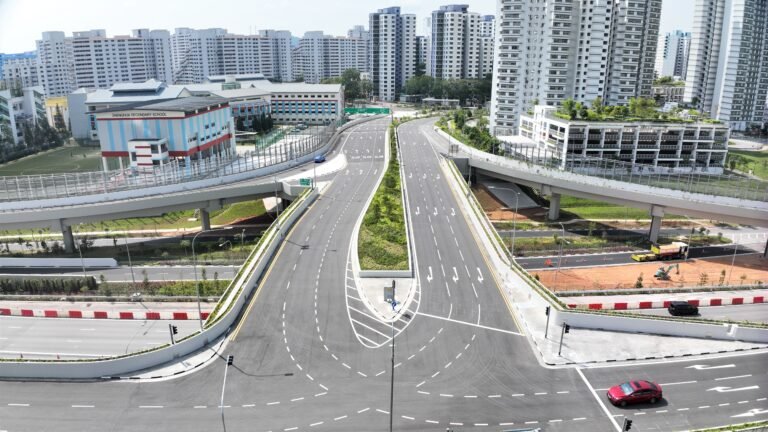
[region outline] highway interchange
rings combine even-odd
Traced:
[[[386,121],[378,120],[348,130],[339,146],[350,162],[289,234],[238,327],[233,330],[220,359],[194,373],[157,382],[0,382],[0,430],[17,431],[62,430],[81,431],[166,429],[249,431],[385,431],[389,423],[389,326],[372,317],[361,304],[348,261],[351,233],[383,167]],[[547,431],[611,431],[625,414],[635,420],[635,430],[679,430],[764,419],[768,416],[766,354],[644,365],[603,365],[592,368],[543,368],[502,294],[448,183],[430,143],[440,139],[432,130],[433,120],[416,120],[400,127],[402,159],[413,231],[416,271],[420,295],[407,306],[409,313],[397,321],[394,418],[395,430],[497,430],[538,426]],[[606,405],[605,388],[628,379],[653,379],[664,386],[665,401],[624,410]],[[221,405],[222,380],[227,356],[234,355]],[[609,343],[595,349],[611,350]]]

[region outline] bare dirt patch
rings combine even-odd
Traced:
[[[568,269],[561,269],[555,279],[555,269],[532,271],[532,274],[538,274],[541,282],[546,286],[556,291],[604,290],[627,289],[634,289],[638,278],[642,273],[642,288],[689,288],[701,286],[709,286],[728,285],[728,279],[731,266],[731,257],[704,259],[692,259],[685,262],[679,262],[679,272],[674,269],[670,271],[671,280],[667,281],[656,279],[654,275],[660,267],[666,268],[675,262],[658,262],[631,264],[616,266]],[[765,283],[768,279],[768,259],[755,255],[738,255],[730,277],[730,285]]]

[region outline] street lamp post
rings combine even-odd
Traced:
[[[684,262],[687,262],[692,245],[691,243],[692,241],[692,237],[694,230],[694,228],[692,225],[689,232],[688,241],[688,245],[685,252],[684,258]],[[691,218],[686,215],[684,215],[688,220],[693,225],[693,220],[692,222]]]
[[[227,375],[228,369],[233,363],[234,359],[234,355],[229,355],[227,358],[227,363],[226,363],[221,396],[220,403],[221,417],[224,430],[226,430],[224,415],[224,398],[226,382]]]
[[[514,258],[515,247],[516,233],[516,222],[519,204],[519,200],[520,192],[516,192],[515,199],[516,197],[515,212],[513,218],[513,235],[511,249],[511,255],[510,259],[513,260]]]
[[[210,230],[202,230],[197,233],[193,238],[191,247],[193,254],[193,269],[195,280],[197,303],[198,315],[198,319],[201,333],[203,330],[203,325],[201,309],[200,289],[198,276],[197,271],[197,260],[196,256],[195,243],[198,236],[204,233],[209,232],[217,231],[219,229],[214,229]],[[230,229],[233,227],[225,227],[224,230]]]
[[[124,240],[126,248],[127,256],[131,273],[134,289],[136,289],[136,281],[133,267],[129,248],[128,241],[127,231],[126,231],[124,236]]]
[[[398,303],[395,298],[394,291],[393,287],[393,293],[391,302],[391,306],[393,311],[393,316],[391,324],[391,332],[392,336],[391,341],[391,366],[390,389],[390,399],[389,432],[393,432],[393,416],[394,394],[394,385],[395,351],[395,328],[394,324],[396,315],[396,307]]]
[[[556,289],[556,284],[560,269],[562,260],[563,243],[565,242],[565,233],[564,226],[561,221],[558,223],[560,224],[562,231],[562,235],[560,241],[560,245],[558,259],[558,264],[553,284],[553,289],[557,290]]]
[[[731,266],[729,271],[728,278],[726,285],[730,285],[730,282],[732,273],[735,263],[735,261],[737,253],[739,247],[739,243],[736,243],[733,254]]]

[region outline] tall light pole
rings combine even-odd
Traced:
[[[558,259],[558,264],[553,284],[553,288],[556,292],[556,284],[560,269],[561,265],[562,258],[563,244],[565,241],[565,233],[564,226],[562,222],[557,222],[560,224],[562,231],[562,235],[561,235],[559,252]]]
[[[733,269],[735,262],[736,257],[739,246],[739,243],[736,243],[734,250],[734,253],[732,259],[731,267],[729,271],[728,278],[726,285],[730,285],[730,282]]]
[[[694,228],[692,225],[689,232],[688,240],[688,244],[685,253],[684,258],[684,262],[687,262],[692,245],[691,243],[692,241],[692,237],[694,230]],[[692,222],[691,218],[686,215],[684,215],[688,220],[693,225],[693,220]]]
[[[396,315],[396,307],[398,303],[395,298],[394,289],[393,287],[393,293],[391,302],[391,306],[393,311],[393,317],[391,323],[391,332],[392,336],[391,341],[391,366],[390,389],[390,399],[389,432],[393,432],[393,413],[394,391],[395,348],[395,328],[394,324]]]
[[[514,259],[515,244],[516,236],[516,221],[518,212],[520,192],[514,192],[516,193],[515,197],[516,199],[515,212],[513,218],[513,234],[511,252],[511,260]]]
[[[127,230],[124,234],[124,239],[127,255],[128,260],[132,278],[134,289],[136,289],[136,281],[132,264],[132,262],[129,248],[128,241]]]
[[[201,309],[200,289],[198,276],[197,271],[197,260],[195,248],[195,243],[198,236],[202,234],[207,232],[211,232],[221,230],[219,229],[212,229],[210,230],[202,230],[197,233],[193,238],[191,247],[193,254],[193,269],[195,280],[197,303],[198,315],[198,319],[201,333],[203,330],[203,325]],[[227,230],[233,227],[226,227],[222,230]]]
[[[224,414],[224,397],[228,368],[233,364],[234,356],[230,354],[227,358],[227,363],[226,363],[221,395],[220,404],[221,415],[222,423],[225,431],[226,429]]]

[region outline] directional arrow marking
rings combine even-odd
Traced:
[[[438,212],[438,210],[436,206],[434,209],[434,215],[437,216]]]
[[[420,214],[419,207],[417,206],[415,214],[418,215]]]
[[[724,365],[713,366],[703,365],[692,365],[685,368],[687,368],[699,370],[709,370],[714,369],[731,368],[735,367],[735,364],[728,364]]]
[[[456,267],[453,267],[454,274],[453,279],[454,282],[457,283],[459,279]]]
[[[451,216],[455,216],[455,209],[453,208],[451,208]]]
[[[482,283],[484,279],[481,271],[478,266],[477,270],[478,272],[478,280],[481,284]]]
[[[757,409],[752,409],[744,413],[731,416],[732,418],[749,417],[753,417],[757,415],[764,414],[768,414],[768,410],[763,409],[763,410],[759,409],[755,408]]]
[[[737,388],[725,387],[716,387],[708,389],[707,391],[716,391],[721,393],[724,392],[732,392],[757,389],[760,387],[756,385],[753,386]]]
[[[430,265],[428,268],[428,272],[427,279],[430,283],[433,278],[432,273],[432,269]]]

